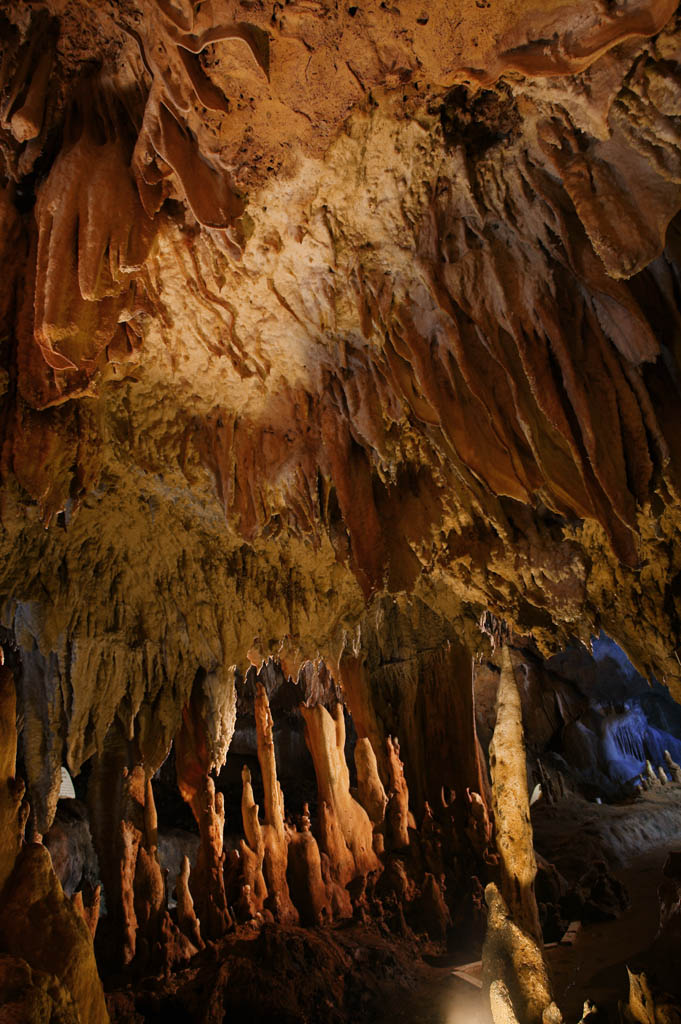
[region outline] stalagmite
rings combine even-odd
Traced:
[[[79,1015],[78,1019],[93,1024],[104,1024],[109,1020],[101,982],[98,974],[91,934],[86,924],[63,892],[53,870],[48,850],[41,844],[33,843],[24,846],[16,864],[15,870],[4,892],[0,914],[0,946],[26,961],[34,970],[45,971],[57,977],[71,996]]]
[[[312,833],[308,806],[305,805],[300,824],[300,829],[290,835],[288,853],[288,881],[293,902],[299,912],[301,925],[316,925],[332,919],[332,905],[327,886],[323,879],[321,857],[318,845]]]
[[[245,838],[240,843],[242,865],[243,885],[248,889],[249,907],[252,914],[262,910],[268,895],[263,870],[265,847],[262,827],[259,820],[259,808],[254,799],[250,771],[245,765],[242,770],[242,799],[241,803],[242,819]]]
[[[192,894],[200,922],[203,939],[218,939],[231,927],[232,922],[227,903],[224,880],[224,835],[225,821],[224,798],[222,792],[216,792],[214,780],[207,776],[195,799],[200,839],[199,851],[196,864],[190,879]]]
[[[291,901],[286,877],[288,858],[288,841],[284,815],[284,797],[277,776],[273,734],[273,722],[266,691],[262,683],[258,682],[255,697],[255,712],[258,758],[262,776],[264,792],[264,823],[262,828],[264,845],[263,873],[268,890],[268,905],[276,919],[284,923],[297,923],[298,915]]]
[[[205,946],[200,933],[200,923],[196,915],[192,898],[189,887],[190,865],[189,858],[185,855],[182,860],[181,870],[176,880],[176,900],[178,925],[181,931],[197,949],[201,949]]]
[[[378,772],[378,767],[375,753],[370,740],[366,737],[358,739],[355,746],[354,757],[357,776],[357,799],[367,813],[374,827],[381,825],[385,816],[388,800]]]
[[[490,748],[490,765],[494,819],[496,830],[496,843],[500,858],[502,892],[513,921],[537,941],[542,941],[534,888],[536,869],[527,787],[526,753],[523,732],[522,707],[508,648],[504,647],[501,652],[502,667],[497,698],[497,716],[493,739]]]
[[[665,750],[664,755],[665,762],[673,783],[681,783],[681,767],[673,760],[669,751]]]
[[[319,795],[320,847],[329,858],[329,867],[333,880],[343,889],[357,877],[365,878],[369,873],[380,871],[380,863],[373,849],[373,831],[372,824],[365,810],[350,794],[349,772],[345,758],[345,728],[342,705],[337,704],[333,716],[321,705],[309,708],[300,706],[306,728],[306,739],[314,764]]]
[[[473,848],[482,860],[487,860],[491,857],[490,848],[493,829],[490,821],[487,807],[480,794],[467,790],[466,795],[469,806],[469,813],[466,828],[466,833]]]
[[[75,892],[72,897],[72,903],[77,912],[84,920],[93,939],[94,940],[99,920],[101,896],[101,885],[97,885],[94,890],[89,901],[85,903],[82,891]]]
[[[657,769],[657,774],[659,781],[661,785],[667,785],[668,781],[667,775],[663,766],[659,765]]]
[[[264,819],[261,824],[253,795],[250,773],[245,766],[242,772],[242,814],[245,837],[241,844],[244,883],[248,888],[248,896],[254,910],[267,908],[279,922],[293,924],[298,922],[298,913],[291,900],[287,878],[290,832],[285,823],[283,795],[277,776],[273,734],[273,723],[265,688],[259,680],[256,685],[255,710],[257,748],[264,789]]]
[[[158,851],[158,829],[153,787],[136,740],[127,738],[119,721],[115,721],[107,734],[104,747],[95,762],[88,788],[88,800],[93,841],[97,852],[107,907],[107,945],[112,963],[118,962],[124,967],[133,964],[137,970],[163,966],[188,958],[197,950],[172,922],[167,909],[167,894]],[[156,766],[152,763],[147,770],[153,773]]]
[[[176,769],[178,786],[183,797],[190,806],[199,829],[200,845],[196,864],[190,876],[189,883],[194,904],[200,923],[203,940],[219,939],[233,925],[226,898],[224,875],[224,839],[225,817],[223,793],[217,791],[210,772],[221,768],[224,763],[234,727],[235,699],[233,672],[228,672],[225,679],[222,674],[199,672],[196,677],[190,698],[183,710],[181,727],[175,738]]]
[[[649,759],[646,760],[645,775],[646,780],[651,789],[655,789],[662,784]]]
[[[513,921],[504,899],[494,884],[490,882],[485,891],[488,913],[487,931],[483,948],[483,978],[489,989],[493,1024],[562,1024],[562,1016],[553,1000],[548,972],[540,947],[534,937]]]
[[[553,1001],[547,968],[541,951],[542,937],[534,888],[536,869],[527,785],[527,774],[521,703],[508,647],[504,646],[501,653],[502,667],[497,696],[496,723],[490,750],[490,767],[492,782],[492,801],[499,857],[502,894],[492,882],[485,890],[488,913],[487,929],[483,951],[483,972],[489,990],[494,1024],[509,1024],[511,1008],[521,1024],[560,1024],[561,1016]]]
[[[108,734],[105,746],[95,763],[88,787],[88,798],[92,836],[98,857],[108,910],[107,918],[115,954],[123,965],[131,963],[135,955],[137,939],[137,920],[135,912],[134,884],[138,850],[144,834],[144,811],[145,781],[144,770],[138,763],[129,769],[129,744],[115,723]]]
[[[399,740],[388,737],[386,743],[390,781],[389,796],[385,814],[388,846],[393,849],[403,849],[409,845],[409,826],[414,823],[409,811],[409,794],[407,785],[404,775],[404,767],[400,758]]]

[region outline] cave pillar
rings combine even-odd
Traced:
[[[521,702],[508,647],[503,647],[501,655],[501,675],[497,697],[496,724],[490,750],[490,763],[492,782],[492,802],[499,862],[501,890],[491,882],[484,893],[488,909],[487,929],[483,949],[483,979],[489,993],[492,1016],[495,1024],[561,1024],[562,1017],[552,998],[550,978],[542,950],[542,938],[534,889],[536,867],[527,786],[527,774]]]
[[[497,711],[496,724],[490,750],[490,768],[492,780],[492,802],[496,832],[496,844],[500,859],[501,891],[513,920],[538,941],[542,940],[534,885],[537,869],[534,851],[527,782],[526,754],[523,729],[522,706],[508,647],[502,650],[502,666],[497,698]]]

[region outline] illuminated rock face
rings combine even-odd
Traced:
[[[399,733],[406,775],[419,815],[446,787],[480,793],[485,787],[472,727],[470,659],[488,647],[477,626],[487,611],[534,640],[540,653],[606,628],[645,673],[653,671],[680,694],[679,399],[679,212],[681,204],[681,30],[671,1],[470,4],[455,18],[446,2],[350,5],[142,0],[116,4],[0,1],[0,200],[1,568],[2,622],[23,655],[18,687],[33,830],[46,831],[54,814],[62,763],[74,771],[113,742],[135,743],[118,767],[147,777],[180,734],[180,787],[202,829],[203,914],[219,933],[230,918],[221,887],[220,807],[206,780],[224,761],[234,725],[233,668],[277,656],[287,677],[321,656],[344,689],[361,737],[371,740],[383,786],[391,782],[386,736]],[[249,835],[255,874],[288,906],[280,875],[287,861],[273,782],[265,836]],[[312,919],[326,913],[330,890],[311,844],[301,837],[292,856],[313,892],[305,911]],[[369,817],[337,802],[329,787],[328,836],[358,825],[370,874]],[[333,765],[331,732],[320,710],[305,712],[318,764]],[[135,827],[155,885],[154,843],[141,819]],[[190,879],[184,878],[185,932],[195,935]],[[404,843],[408,824],[394,789],[395,828]],[[442,728],[452,706],[460,736]],[[148,805],[139,779],[136,814]],[[245,779],[244,817],[254,807]],[[116,828],[133,819],[118,806]]]
[[[638,663],[676,684],[678,632],[677,217],[680,206],[678,36],[672,3],[640,1],[611,12],[597,5],[475,8],[454,24],[446,4],[325,8],[155,2],[110,9],[95,5],[4,5],[2,255],[3,369],[3,616],[21,643],[47,666],[31,692],[31,785],[48,796],[36,810],[45,827],[53,811],[54,780],[64,752],[74,770],[100,746],[115,714],[129,727],[141,708],[153,704],[163,741],[170,742],[198,669],[218,677],[252,650],[276,655],[285,636],[291,669],[319,651],[336,663],[346,628],[358,625],[358,657],[368,657],[372,628],[360,616],[380,592],[411,595],[442,619],[431,646],[439,649],[450,636],[475,644],[477,618],[486,607],[535,637],[542,650],[603,623]]]

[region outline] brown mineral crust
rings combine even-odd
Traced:
[[[70,994],[54,975],[33,968],[22,958],[0,953],[0,990],[3,1004],[0,1013],[0,1020],[11,1024],[15,1021],[20,1021],[24,1024],[80,1024],[81,1018]]]
[[[72,998],[79,1019],[95,1022],[108,1022],[103,990],[97,970],[91,936],[85,923],[64,894],[52,868],[48,851],[39,843],[24,845],[4,895],[0,918],[0,942],[2,948],[23,959],[35,970],[56,976]]]

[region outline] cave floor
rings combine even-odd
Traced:
[[[645,954],[656,935],[658,919],[657,889],[667,855],[672,849],[681,849],[681,786],[671,786],[648,794],[629,805],[597,805],[578,799],[543,807],[533,814],[538,848],[546,856],[565,864],[579,860],[584,867],[596,859],[606,859],[616,876],[627,886],[632,906],[616,920],[583,926],[572,946],[555,945],[546,949],[553,977],[556,998],[567,1024],[580,1020],[584,999],[589,997],[610,1020],[616,1020],[617,1000],[626,998],[628,992],[626,965],[645,967]],[[402,993],[389,1003],[377,1024],[490,1024],[491,1018],[482,1004],[480,989],[453,973],[453,962],[438,966],[424,965],[418,985],[409,993]],[[581,850],[575,851],[575,833],[580,836]],[[475,978],[480,972],[473,968],[469,973]]]

